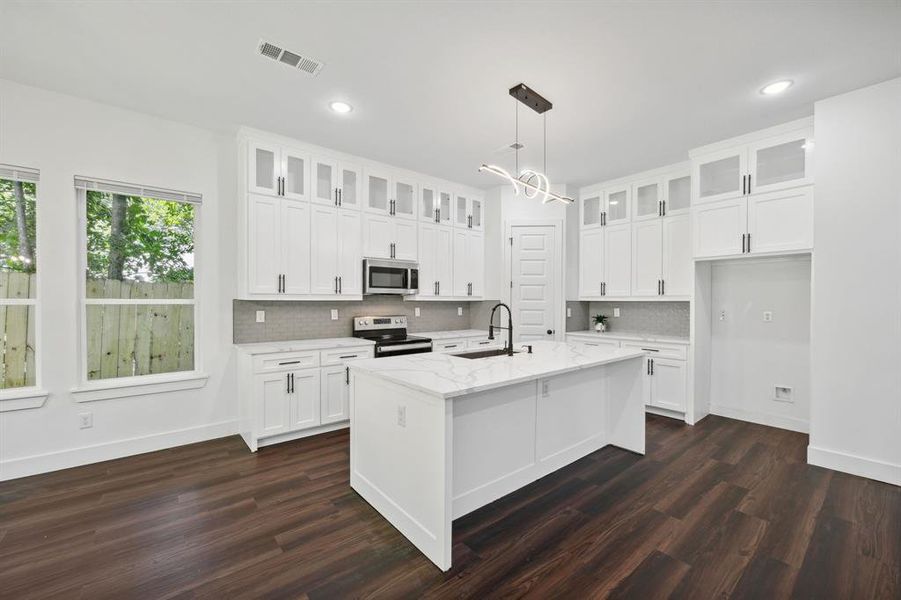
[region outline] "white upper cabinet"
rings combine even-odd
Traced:
[[[624,184],[624,185],[607,189],[604,192],[604,204],[602,208],[602,225],[612,225],[624,223],[628,223],[631,218],[630,210],[631,194],[631,184]]]
[[[416,217],[418,190],[419,186],[414,180],[408,177],[395,177],[392,182],[393,195],[391,199],[393,202],[393,207],[391,214],[399,217],[412,219]]]
[[[813,249],[813,187],[806,187],[783,190],[756,195],[748,198],[748,211],[746,252],[750,254],[783,252]]]
[[[697,258],[711,258],[724,256],[737,255],[744,253],[747,225],[747,200],[743,198],[736,198],[731,200],[697,205],[692,208],[692,225],[693,255]]]
[[[664,195],[663,201],[662,212],[665,215],[673,215],[686,213],[689,211],[691,203],[692,181],[688,166],[683,171],[679,171],[664,177],[663,191]]]
[[[311,160],[312,178],[312,183],[311,197],[312,201],[321,204],[353,209],[359,208],[361,180],[360,168],[354,164],[341,162],[327,157],[315,157]]]
[[[657,296],[661,295],[662,247],[662,219],[655,219],[633,223],[632,240],[633,246],[632,295],[642,297]]]
[[[453,231],[453,295],[462,298],[476,299],[481,298],[484,293],[484,235],[480,232],[456,227]],[[444,295],[443,287],[440,295]]]
[[[478,230],[482,230],[484,226],[483,201],[481,197],[473,196],[466,193],[458,193],[454,195],[453,221],[453,225],[458,228],[464,228]]]
[[[248,155],[249,161],[247,183],[249,192],[258,194],[273,195],[298,200],[309,200],[309,173],[310,161],[308,153],[291,148],[263,142],[250,142]]]
[[[424,224],[419,226],[419,254],[420,276],[418,297],[436,297],[443,296],[450,297],[454,296],[453,281],[453,228],[434,223]]]
[[[454,196],[452,192],[444,190],[438,192],[438,211],[439,223],[445,225],[453,225],[454,217],[453,204],[454,206]]]
[[[366,202],[365,207],[367,211],[388,214],[392,213],[393,203],[390,195],[391,191],[391,183],[389,175],[387,171],[370,167],[365,170],[365,180]]]
[[[302,202],[295,202],[266,196],[250,195],[248,201],[248,292],[254,294],[287,296],[308,294],[310,290],[310,204]]]
[[[780,135],[748,146],[750,170],[748,183],[749,193],[764,193],[813,183],[812,172],[813,145],[812,130],[803,130]]]
[[[634,201],[634,211],[633,220],[638,221],[649,219],[654,219],[662,215],[662,194],[663,180],[659,177],[654,177],[649,179],[636,182],[632,187],[632,194]]]
[[[439,195],[436,187],[430,183],[421,183],[419,190],[420,201],[419,214],[421,221],[428,223],[439,223]]]
[[[662,220],[662,296],[688,297],[692,294],[693,276],[692,270],[690,215],[685,212],[673,215],[669,215]]]
[[[282,265],[282,295],[304,295],[310,293],[311,244],[310,243],[311,209],[310,203],[283,201],[280,220],[282,231],[281,237]]]
[[[361,278],[362,244],[362,219],[359,212],[340,210],[336,207],[313,206],[312,213],[310,239],[311,255],[311,292],[316,295],[340,295],[359,296],[362,292]]]
[[[806,185],[813,182],[813,133],[811,120],[804,120],[735,139],[735,145],[730,145],[726,142],[719,144],[716,150],[700,149],[692,153],[693,178],[698,185],[693,201],[697,203],[712,202]]]
[[[360,167],[353,163],[345,162],[341,162],[338,166],[339,177],[338,181],[339,207],[346,208],[359,209],[361,205],[362,193],[362,171]]]
[[[580,194],[579,204],[580,210],[580,224],[581,228],[591,228],[601,226],[601,214],[602,192],[599,190],[590,190],[584,191]]]
[[[419,185],[414,179],[391,170],[374,167],[367,167],[365,171],[365,180],[366,200],[365,207],[368,212],[385,214],[390,216],[411,219],[416,218],[419,195]]]
[[[605,233],[603,228],[598,228],[583,229],[580,233],[580,266],[579,293],[580,299],[590,299],[601,298],[604,276]]]
[[[628,297],[631,293],[631,278],[632,262],[631,227],[630,223],[626,223],[606,227],[605,236],[605,252],[604,279],[603,296],[608,297]]]

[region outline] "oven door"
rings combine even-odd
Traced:
[[[414,294],[418,292],[418,264],[414,262],[376,259],[364,259],[363,267],[364,289],[364,294]]]
[[[396,356],[420,353],[427,353],[432,352],[432,341],[425,341],[419,342],[392,345],[382,346],[377,344],[375,349],[374,358]]]

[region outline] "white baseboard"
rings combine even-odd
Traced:
[[[687,422],[685,413],[657,407],[646,405],[645,408],[646,413],[662,416],[678,420]]]
[[[0,462],[0,481],[18,478],[109,460],[150,452],[213,439],[236,434],[238,429],[238,421],[231,420],[167,432],[43,454],[13,459]]]
[[[762,413],[717,405],[710,405],[710,414],[741,420],[763,425],[804,433],[809,433],[809,423],[805,420],[792,417]]]
[[[896,464],[812,446],[808,446],[808,460],[809,464],[868,478],[898,486],[901,486],[901,464]]]

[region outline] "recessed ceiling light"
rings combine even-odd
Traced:
[[[342,114],[348,113],[352,111],[353,107],[349,104],[345,102],[341,101],[334,101],[329,104],[332,111]]]
[[[793,81],[789,80],[780,80],[767,85],[761,89],[761,94],[766,95],[775,95],[779,94],[783,92],[793,85]]]

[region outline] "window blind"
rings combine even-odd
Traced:
[[[75,188],[87,191],[97,191],[132,196],[148,197],[157,199],[200,204],[203,197],[199,194],[174,190],[95,179],[75,176]]]
[[[11,180],[27,182],[33,182],[37,183],[39,180],[39,171],[35,169],[10,165],[0,164],[0,178]]]

